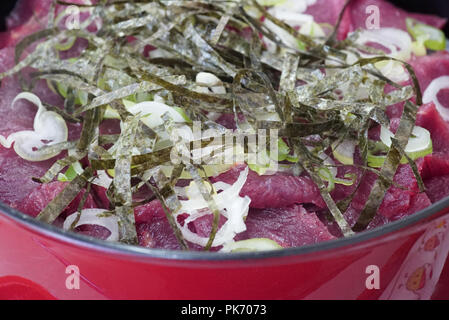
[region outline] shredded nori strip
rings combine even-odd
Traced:
[[[404,109],[397,132],[394,137],[395,143],[393,143],[386,157],[384,164],[381,169],[379,178],[376,181],[371,191],[367,202],[356,223],[353,228],[354,231],[361,231],[365,229],[377,213],[377,211],[391,183],[386,179],[393,180],[395,174],[400,163],[404,150],[407,144],[415,123],[417,108],[412,102],[408,101],[405,104]]]
[[[123,124],[123,131],[117,143],[118,147],[117,151],[119,155],[116,160],[114,168],[115,172],[115,176],[113,181],[114,189],[114,198],[115,212],[119,219],[120,230],[119,235],[122,242],[133,244],[137,244],[137,233],[135,228],[134,213],[132,206],[131,173],[131,165],[132,161],[131,156],[131,151],[135,144],[135,138],[136,132],[140,119],[139,117],[129,117]]]
[[[82,174],[76,177],[64,188],[62,192],[57,195],[38,215],[36,219],[52,224],[54,221],[60,214],[78,195],[85,186],[93,175],[93,170],[90,168],[86,168]]]

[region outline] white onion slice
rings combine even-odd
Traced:
[[[354,160],[355,144],[350,140],[345,140],[340,143],[332,146],[333,154],[336,159],[343,164],[348,165],[352,165],[354,164]]]
[[[202,72],[198,73],[196,77],[196,81],[197,85],[195,89],[196,92],[203,93],[226,94],[226,90],[222,83],[220,79],[213,74],[211,73]]]
[[[449,121],[449,108],[444,107],[438,99],[438,94],[440,90],[445,89],[449,89],[449,76],[443,76],[433,80],[429,85],[425,91],[423,95],[423,102],[426,103],[434,102],[435,105],[442,118],[446,121]]]
[[[288,24],[293,26],[297,26],[313,22],[314,20],[313,16],[306,14],[289,11],[277,10],[270,9],[269,12],[278,19],[283,21]]]
[[[357,37],[356,43],[364,45],[371,42],[373,43],[377,43],[389,49],[391,51],[386,55],[405,61],[411,59],[411,50],[412,40],[409,34],[402,30],[394,28],[379,28],[381,29],[366,30],[360,31],[358,39]],[[372,54],[363,53],[363,55],[371,56]]]
[[[0,135],[0,144],[6,148],[10,148],[14,142],[14,151],[22,158],[29,161],[41,161],[49,159],[60,153],[56,151],[52,152],[44,151],[39,150],[45,146],[56,144],[62,142],[67,141],[68,137],[68,129],[66,123],[62,117],[55,112],[46,110],[41,101],[36,95],[27,92],[23,92],[16,97],[13,102],[13,106],[18,100],[24,99],[32,103],[38,107],[38,110],[35,116],[33,125],[34,131],[22,131],[11,134],[6,138]]]
[[[98,170],[97,172],[97,176],[92,180],[92,184],[94,184],[102,187],[106,189],[108,189],[113,181],[113,179],[107,174],[105,170]]]
[[[235,235],[246,230],[246,226],[244,220],[248,213],[249,207],[251,200],[248,196],[240,197],[239,194],[247,178],[248,172],[248,166],[240,174],[236,182],[232,186],[222,182],[213,183],[215,193],[212,197],[216,203],[221,214],[228,219],[217,232],[214,240],[212,246],[219,246],[233,241]],[[175,215],[175,217],[186,212],[189,216],[184,222],[183,226],[175,219],[178,226],[181,230],[185,239],[191,242],[205,247],[208,241],[208,237],[202,237],[191,231],[188,227],[189,223],[203,216],[210,214],[210,210],[204,210],[208,208],[207,204],[196,185],[193,181],[190,186],[185,188],[185,192],[189,199],[185,201],[181,201],[181,207]]]
[[[300,33],[310,35],[311,31],[315,31],[314,36],[318,37],[323,35],[322,30],[314,21],[314,16],[304,13],[308,6],[315,4],[317,0],[284,0],[282,1],[265,1],[266,5],[272,5],[272,7],[268,9],[268,12],[276,18],[288,24],[293,27],[301,26]],[[272,30],[283,42],[291,47],[296,49],[300,47],[300,43],[297,39],[281,28],[269,20],[265,20],[264,22],[268,28]],[[265,39],[263,40],[270,46],[272,46],[272,42]]]
[[[75,225],[74,228],[83,225],[96,225],[101,226],[109,230],[111,234],[108,236],[107,241],[118,241],[119,235],[118,218],[115,216],[100,216],[108,211],[104,209],[83,209],[81,213],[79,220]],[[72,225],[77,218],[79,214],[77,211],[66,218],[62,227],[66,230],[70,230]]]
[[[243,240],[235,242],[231,242],[224,245],[220,252],[241,252],[256,251],[260,251],[277,250],[282,248],[276,241],[266,238],[253,238],[251,239]]]
[[[407,61],[411,58],[412,46],[412,40],[409,34],[402,30],[394,28],[379,28],[381,29],[366,30],[362,30],[355,42],[361,45],[365,45],[369,43],[377,43],[388,49],[390,52],[385,54],[386,56],[398,59],[403,61]],[[391,61],[383,61],[375,64],[378,69],[387,77],[394,81],[399,82],[406,81],[410,78],[404,67],[399,62]],[[370,57],[377,56],[376,54],[372,54],[361,52],[360,53],[362,57]]]
[[[270,29],[273,33],[277,35],[278,38],[286,45],[290,47],[295,49],[299,49],[301,47],[300,45],[300,41],[288,32],[271,21],[267,19],[263,22],[269,30]],[[265,42],[265,37],[264,40]]]
[[[127,107],[128,111],[135,115],[139,114],[143,117],[141,121],[151,128],[154,128],[163,124],[162,116],[166,113],[169,113],[174,122],[181,123],[185,123],[186,120],[181,113],[174,108],[160,102],[150,101],[147,101],[139,103]]]
[[[197,74],[196,79],[197,86],[195,88],[196,92],[208,94],[208,93],[221,94],[226,94],[226,88],[222,84],[221,80],[213,74],[205,72],[201,72]],[[207,116],[210,120],[215,121],[221,116],[221,113],[215,112],[208,112]]]
[[[299,31],[300,33],[301,34],[312,37],[325,37],[326,35],[324,31],[319,24],[315,23],[312,18],[311,22],[310,20],[304,23],[301,27]]]
[[[416,125],[413,129],[412,134],[415,136],[410,138],[406,147],[404,151],[409,154],[420,152],[429,148],[432,146],[431,136],[429,131]],[[390,147],[392,142],[391,143],[391,138],[394,138],[394,134],[388,129],[382,126],[380,136],[381,141],[387,146]]]
[[[315,4],[317,0],[285,0],[281,1],[265,1],[265,3],[271,3],[269,4],[264,4],[267,5],[274,5],[273,7],[269,9],[270,13],[279,14],[279,12],[283,12],[302,13],[306,11],[308,6],[314,5]]]

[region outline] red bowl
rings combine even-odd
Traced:
[[[0,203],[0,298],[35,299],[268,299],[430,299],[436,288],[440,277],[449,280],[449,274],[441,275],[449,250],[449,197],[416,214],[379,228],[361,233],[349,238],[330,241],[313,245],[276,251],[227,254],[217,253],[158,250],[101,241],[62,230],[40,222]]]

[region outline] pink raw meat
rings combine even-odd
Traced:
[[[294,204],[311,203],[320,207],[326,207],[317,187],[309,177],[305,176],[295,176],[279,173],[268,175],[259,176],[256,172],[249,170],[247,181],[240,193],[241,196],[249,196],[251,199],[250,208],[275,208],[288,206]],[[211,179],[212,182],[221,181],[232,185],[237,179],[244,166],[239,165],[216,177]]]
[[[31,216],[36,217],[48,204],[54,198],[63,190],[67,183],[56,181],[46,184],[41,184],[17,204],[13,205],[16,209]],[[102,226],[96,225],[83,225],[74,229],[75,232],[81,234],[104,240],[110,235],[110,231]],[[64,221],[67,216],[77,211],[81,200],[85,191],[82,191],[69,205],[54,222],[53,225],[60,227],[62,227]],[[102,207],[97,205],[90,193],[87,197],[83,207],[85,209]]]
[[[145,205],[141,206],[135,208],[135,215],[139,244],[144,247],[153,248],[159,248],[177,250],[181,249],[179,244],[161,206],[160,202],[156,200]]]
[[[425,157],[419,161],[420,172],[424,182],[426,189],[426,193],[432,202],[433,203],[442,199],[449,196],[449,160],[446,155],[442,155],[432,154]]]
[[[438,154],[431,154],[433,155],[428,155],[421,159],[417,161],[421,176],[424,181],[436,177],[440,176],[449,175],[449,160],[446,155]]]
[[[32,177],[41,177],[55,161],[55,160],[64,156],[64,152],[58,156],[47,161],[35,162],[27,161],[21,158],[14,152],[13,148],[9,149],[0,146],[0,199],[9,204],[13,204],[19,201],[40,185],[31,180]],[[19,131],[32,129],[34,116],[36,115],[37,107],[26,101],[22,100],[18,101],[13,107],[12,102],[16,96],[22,91],[19,83],[16,78],[6,78],[1,81],[0,94],[0,118],[8,121],[2,121],[0,127],[0,134],[6,137],[10,134]],[[58,105],[61,99],[57,96],[46,87],[45,82],[39,82],[34,92],[45,102]],[[7,70],[13,66],[14,49],[10,48],[0,49],[0,72]],[[78,124],[68,124],[69,132],[69,140],[76,139],[79,135],[82,126]]]
[[[47,28],[48,22],[48,18],[51,6],[52,0],[19,0],[14,9],[6,20],[8,31],[0,33],[0,48],[2,48],[15,45],[25,37],[37,31]],[[67,6],[63,5],[56,5],[55,16],[56,18]],[[81,12],[80,17],[81,21],[84,21],[89,13]],[[71,0],[70,3],[77,4],[84,4],[84,0]],[[94,25],[89,25],[89,31],[94,31],[95,29]],[[64,19],[61,21],[62,25],[65,21]]]
[[[34,17],[41,17],[47,15],[51,4],[52,0],[19,0],[14,9],[11,13],[7,19],[7,28],[10,29],[21,26],[28,21]]]
[[[343,8],[345,4],[346,0],[319,0],[313,5],[308,7],[305,13],[312,15],[317,23],[328,23],[332,25],[335,25],[338,19],[339,15]],[[349,31],[351,26],[350,21],[351,23],[349,11],[347,10],[344,15],[339,29],[338,36],[339,39],[344,39]]]
[[[425,90],[431,82],[433,80],[439,77],[449,75],[449,52],[445,51],[439,51],[427,56],[415,57],[410,61],[410,63],[414,69],[420,84],[421,89],[424,93]],[[447,105],[449,108],[449,99],[447,99],[445,104],[443,99],[441,102],[443,105]]]
[[[434,103],[430,103],[420,107],[417,116],[416,124],[430,131],[433,147],[434,153],[441,153],[449,155],[449,124],[443,120],[438,112],[435,107]]]
[[[97,225],[82,225],[75,228],[74,231],[79,234],[92,237],[103,240],[107,239],[111,233],[107,228]]]
[[[294,205],[286,208],[268,209],[250,209],[246,220],[247,230],[236,236],[235,240],[241,240],[259,237],[269,238],[276,241],[284,247],[298,246],[320,242],[335,239],[321,222],[314,213],[309,213],[301,205]],[[135,208],[135,215],[140,244],[145,247],[171,249],[181,249],[166,218],[159,201],[154,201],[146,205]],[[207,235],[211,227],[211,216],[205,216],[194,221],[192,229],[201,236]],[[201,247],[190,244],[191,248],[198,251]],[[214,248],[215,251],[220,248]]]
[[[366,12],[367,8],[370,6],[375,6],[379,8],[380,20],[380,27],[391,27],[406,30],[406,24],[405,22],[406,18],[411,17],[424,23],[441,29],[446,24],[446,19],[432,15],[411,13],[401,9],[386,1],[382,0],[353,0],[348,9],[350,13],[350,32],[359,28],[366,29],[366,22],[370,14]]]
[[[34,217],[38,215],[48,204],[52,200],[62,191],[67,184],[67,183],[57,181],[46,184],[42,184],[34,190],[19,203],[15,207],[19,210],[25,213]],[[62,217],[68,215],[77,211],[81,199],[84,192],[81,192],[63,212]],[[91,195],[88,195],[85,203],[83,208],[95,208],[97,207]]]
[[[0,48],[17,45],[16,44],[26,36],[46,27],[47,23],[47,17],[52,0],[20,0],[7,20],[8,31],[0,33]]]
[[[438,201],[449,196],[449,175],[445,175],[443,176],[436,176],[429,179],[425,181],[426,191],[426,193],[432,202],[433,203]]]
[[[400,165],[393,180],[399,185],[390,187],[385,196],[379,209],[379,216],[370,224],[370,228],[385,224],[389,221],[393,221],[416,212],[432,204],[425,193],[419,193],[417,182],[409,165]],[[374,173],[368,172],[363,179],[357,192],[349,208],[345,213],[345,217],[351,225],[355,223],[364,207],[368,198],[373,185],[377,178]],[[404,191],[400,186],[407,189]]]
[[[268,238],[277,242],[284,247],[293,247],[306,245],[331,240],[335,238],[318,218],[315,213],[307,212],[301,205],[294,205],[289,207],[273,209],[251,209],[246,220],[247,230],[241,234],[237,235],[236,240],[243,240],[253,238]]]

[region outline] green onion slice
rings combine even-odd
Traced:
[[[444,50],[446,49],[446,39],[445,34],[441,30],[431,26],[421,23],[416,20],[411,18],[406,18],[406,24],[408,32],[416,39],[414,40],[420,41],[420,39],[425,39],[424,44],[427,48],[435,51]]]
[[[253,238],[246,240],[238,241],[225,244],[221,250],[223,252],[245,252],[258,251],[277,250],[282,248],[276,241],[266,238]]]

